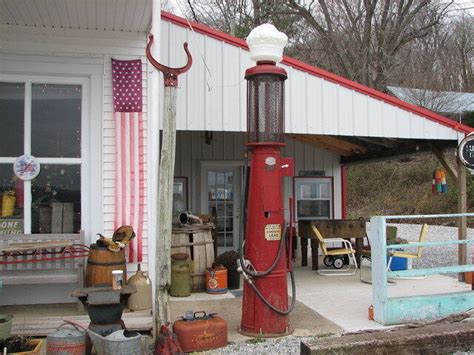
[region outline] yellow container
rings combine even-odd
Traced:
[[[16,198],[13,192],[4,192],[2,198],[2,205],[1,216],[4,217],[13,216]]]

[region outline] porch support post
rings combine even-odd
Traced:
[[[467,200],[466,177],[466,169],[460,161],[461,160],[457,159],[457,173],[458,177],[457,181],[458,189],[458,213],[467,213]],[[467,218],[464,216],[458,219],[458,239],[463,240],[467,239]],[[463,265],[467,264],[467,244],[458,244],[458,261],[459,265]],[[461,273],[457,276],[459,281],[464,281],[464,275],[465,274]]]
[[[160,280],[160,275],[158,270],[159,264],[157,261],[157,256],[159,248],[158,237],[158,199],[159,187],[158,178],[160,169],[158,164],[160,156],[159,152],[160,140],[160,109],[159,105],[160,77],[160,72],[149,63],[148,63],[150,83],[148,92],[150,121],[148,129],[149,150],[148,151],[150,157],[147,162],[148,170],[148,184],[149,188],[148,205],[149,227],[148,236],[150,253],[149,258],[150,278],[155,289],[153,295],[154,306],[153,311],[153,332],[154,340],[159,330],[159,316],[158,288]],[[152,14],[151,33],[160,39],[161,7],[161,0],[153,0],[152,5]],[[152,52],[155,58],[159,58],[160,48],[159,42],[152,48]]]
[[[444,168],[453,180],[457,182],[458,178],[458,174],[455,167],[452,166],[446,159],[442,150],[435,146],[435,145],[431,144],[431,149],[432,151],[435,155]]]
[[[466,169],[458,158],[456,161],[456,170],[446,159],[442,150],[432,144],[430,148],[450,176],[456,183],[458,190],[458,213],[467,213],[467,200],[466,177]],[[458,239],[463,240],[467,239],[467,217],[458,217]],[[458,244],[458,265],[467,265],[467,244]],[[459,281],[464,281],[464,274],[460,273],[458,276]]]

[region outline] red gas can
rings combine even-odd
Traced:
[[[185,317],[175,322],[173,326],[173,330],[177,337],[181,347],[184,352],[190,352],[201,351],[223,347],[227,345],[227,321],[213,313],[208,315],[204,311],[196,312],[188,311]]]

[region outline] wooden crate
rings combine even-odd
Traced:
[[[73,231],[74,203],[64,203],[54,202],[50,205],[52,206],[51,229],[51,233],[72,233]]]
[[[171,246],[171,254],[180,253],[185,253],[189,255],[192,260],[192,290],[193,292],[205,290],[205,273],[207,268],[211,267],[215,259],[214,248],[214,242],[212,236],[213,225],[187,225],[185,226],[173,227]]]

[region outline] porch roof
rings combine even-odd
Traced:
[[[371,159],[420,151],[432,143],[441,149],[447,146],[453,146],[466,134],[472,132],[472,128],[422,108],[286,56],[281,64],[288,72],[285,109],[285,131],[295,139],[339,154],[346,163],[358,161],[363,157]],[[161,59],[172,66],[179,65],[185,58],[180,44],[187,40],[195,59],[192,69],[180,78],[180,93],[178,97],[177,130],[246,132],[246,84],[242,73],[254,63],[250,60],[246,41],[166,12],[162,12],[161,41]],[[42,36],[46,39],[47,35],[33,31],[34,27],[58,29],[75,29],[76,36],[90,37],[92,30],[114,33],[118,36],[138,36],[143,39],[150,26],[152,0],[92,0],[88,1],[70,0],[0,0],[0,24],[11,29],[10,36],[28,32],[28,36]],[[141,44],[134,51],[128,54],[141,53]],[[13,37],[5,40],[15,42]]]
[[[152,9],[152,0],[136,0],[132,1],[124,0],[31,0],[1,0],[0,5],[0,24],[24,26],[100,30],[134,32],[147,32],[150,28]]]
[[[373,137],[432,140],[457,140],[459,136],[472,132],[474,129],[433,112],[300,61],[284,55],[282,63],[288,73],[289,80],[286,95],[286,132],[296,134]],[[178,107],[178,129],[189,130],[209,130],[246,131],[245,112],[245,84],[241,79],[246,68],[255,65],[250,59],[246,42],[241,39],[213,29],[209,27],[166,12],[162,12],[162,58],[172,63],[181,63],[183,58],[178,44],[187,40],[190,44],[190,49],[203,60],[197,60],[182,82],[183,91],[206,87],[202,98],[197,95],[193,98],[181,96],[181,113]],[[203,114],[202,123],[195,118],[201,109]],[[188,105],[192,105],[193,109],[188,109]],[[195,83],[200,80],[201,84]]]

